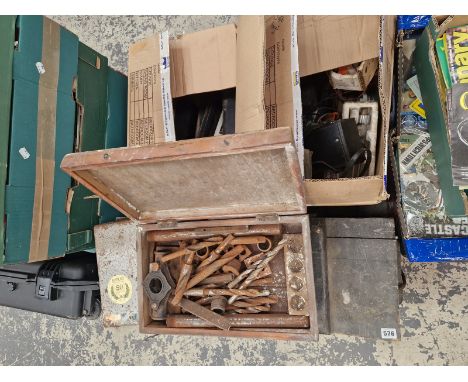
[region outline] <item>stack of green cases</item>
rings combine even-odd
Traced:
[[[94,248],[93,227],[97,224],[114,220],[119,213],[95,197],[81,185],[73,184],[71,178],[60,170],[60,163],[65,154],[75,151],[86,151],[126,145],[127,80],[125,76],[110,69],[106,58],[80,42],[74,34],[41,16],[0,17],[0,62],[2,73],[0,80],[0,137],[1,153],[0,194],[1,216],[5,215],[6,227],[2,218],[0,227],[1,241],[0,262],[13,263],[36,261]],[[48,147],[44,143],[44,137],[54,137],[55,146]],[[44,184],[53,186],[39,188],[42,174],[46,174]],[[44,160],[38,151],[49,155]],[[43,196],[48,193],[50,202]],[[14,47],[15,39],[19,42]],[[41,62],[44,66],[41,73]]]

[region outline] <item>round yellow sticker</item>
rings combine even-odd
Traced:
[[[116,304],[123,304],[127,303],[130,299],[132,294],[132,286],[130,280],[124,275],[114,275],[109,281],[107,289],[108,294],[112,302]]]

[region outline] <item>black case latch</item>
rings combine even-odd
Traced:
[[[37,298],[50,300],[52,301],[57,299],[58,295],[58,290],[54,286],[54,277],[57,269],[55,264],[50,264],[50,265],[46,263],[39,271],[36,280],[36,286],[35,293]]]

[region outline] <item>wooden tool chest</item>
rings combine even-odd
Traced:
[[[62,160],[62,169],[90,190],[139,224],[140,233],[138,241],[138,304],[140,331],[149,334],[183,334],[305,340],[318,338],[317,320],[309,222],[306,212],[303,184],[291,129],[279,128],[272,130],[156,144],[151,146],[124,148],[69,154]],[[212,293],[227,296],[226,313],[202,305],[201,300],[214,297]],[[217,276],[234,278],[234,286],[204,285],[202,276],[211,277]],[[155,303],[153,297],[160,296],[165,287],[157,277],[167,278],[170,284],[169,304]],[[256,298],[246,298],[245,293],[267,297],[262,300],[276,302],[250,308],[249,303]],[[247,278],[236,284],[237,275],[245,273],[259,278]],[[188,272],[185,290],[181,286],[184,272]],[[214,324],[201,319],[206,314],[214,319]],[[270,271],[267,278],[261,279],[259,272]],[[173,304],[179,291],[181,304]],[[220,271],[234,272],[233,276]],[[187,314],[195,309],[195,315]],[[237,261],[227,263],[230,258]]]

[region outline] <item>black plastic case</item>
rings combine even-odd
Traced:
[[[97,318],[101,312],[98,274],[95,254],[83,253],[57,259],[33,263],[8,265],[0,266],[0,305],[62,317],[76,319],[85,316],[91,318]]]

